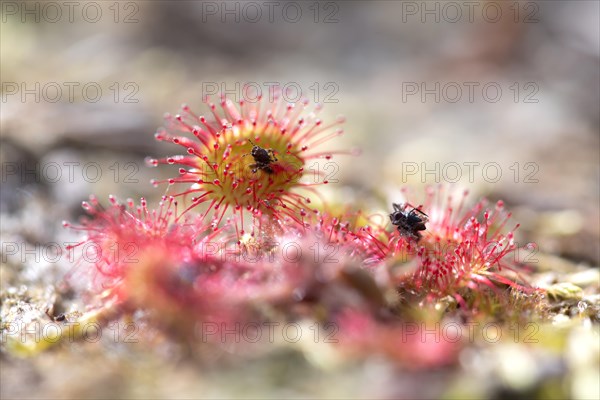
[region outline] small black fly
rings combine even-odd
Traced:
[[[271,168],[271,164],[278,161],[273,150],[271,149],[265,149],[257,145],[249,139],[248,140],[253,146],[250,155],[254,158],[255,163],[250,165],[253,173],[256,173],[259,169],[269,174],[271,174],[275,171]]]
[[[393,203],[394,212],[389,215],[392,224],[396,226],[401,236],[407,237],[413,239],[417,242],[421,239],[422,236],[420,232],[426,230],[425,224],[428,222],[429,218],[425,213],[416,208],[411,206],[407,203],[401,205]],[[413,207],[410,211],[406,211],[409,207]]]

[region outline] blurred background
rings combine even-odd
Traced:
[[[207,113],[202,96],[223,91],[236,100],[244,97],[242,87],[247,82],[267,93],[273,84],[293,89],[290,100],[301,96],[324,104],[323,120],[346,115],[345,133],[335,147],[362,149],[360,157],[337,157],[336,183],[325,188],[331,201],[352,201],[369,210],[385,212],[404,185],[418,189],[426,184],[448,183],[469,189],[474,194],[504,200],[522,225],[521,240],[536,241],[552,267],[598,266],[600,174],[600,9],[597,1],[446,2],[378,1],[321,2],[280,0],[275,2],[127,1],[72,2],[2,1],[1,32],[1,149],[2,175],[0,199],[3,241],[19,241],[33,246],[72,240],[72,234],[61,229],[60,220],[75,220],[81,213],[80,204],[88,195],[157,198],[164,192],[149,185],[149,179],[170,176],[176,170],[147,168],[144,157],[177,154],[179,149],[153,140],[165,112],[176,113],[185,102],[198,114]],[[53,284],[67,266],[57,263],[9,258],[3,261],[2,286]],[[24,363],[5,375],[35,380],[42,370]],[[30,396],[39,386],[11,387],[8,396]],[[93,385],[115,382],[110,368],[103,367]],[[67,389],[53,386],[54,374],[38,383],[53,395]],[[103,397],[117,389],[109,385],[97,391]],[[74,394],[86,393],[80,382],[74,382]],[[186,384],[177,383],[177,393],[186,394]],[[119,381],[141,397],[148,392],[134,389]]]

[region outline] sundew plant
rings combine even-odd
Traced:
[[[334,326],[339,335],[333,343],[350,344],[354,353],[381,353],[399,362],[414,366],[442,365],[455,359],[459,344],[448,342],[397,341],[403,334],[402,322],[441,320],[455,314],[466,320],[495,319],[497,307],[512,307],[516,320],[529,299],[541,292],[527,284],[527,267],[519,260],[515,232],[519,225],[513,222],[502,201],[492,204],[484,199],[472,202],[466,190],[457,193],[456,188],[437,185],[417,195],[408,187],[398,188],[399,196],[377,210],[359,210],[330,203],[318,188],[330,182],[306,168],[311,160],[358,156],[343,148],[329,150],[343,132],[344,117],[329,121],[319,119],[320,106],[311,106],[306,100],[290,105],[277,96],[250,104],[221,97],[216,104],[207,99],[204,116],[185,104],[178,115],[167,115],[155,138],[179,153],[163,158],[147,157],[149,167],[169,168],[174,177],[151,182],[165,192],[158,204],[149,204],[147,200],[120,199],[118,193],[104,201],[92,196],[82,204],[87,216],[77,223],[63,222],[65,227],[81,233],[80,241],[68,248],[93,247],[96,257],[80,257],[65,280],[87,307],[77,318],[101,324],[129,315],[140,315],[150,325],[185,343],[198,344],[198,324],[211,323],[226,324],[314,321]]]

